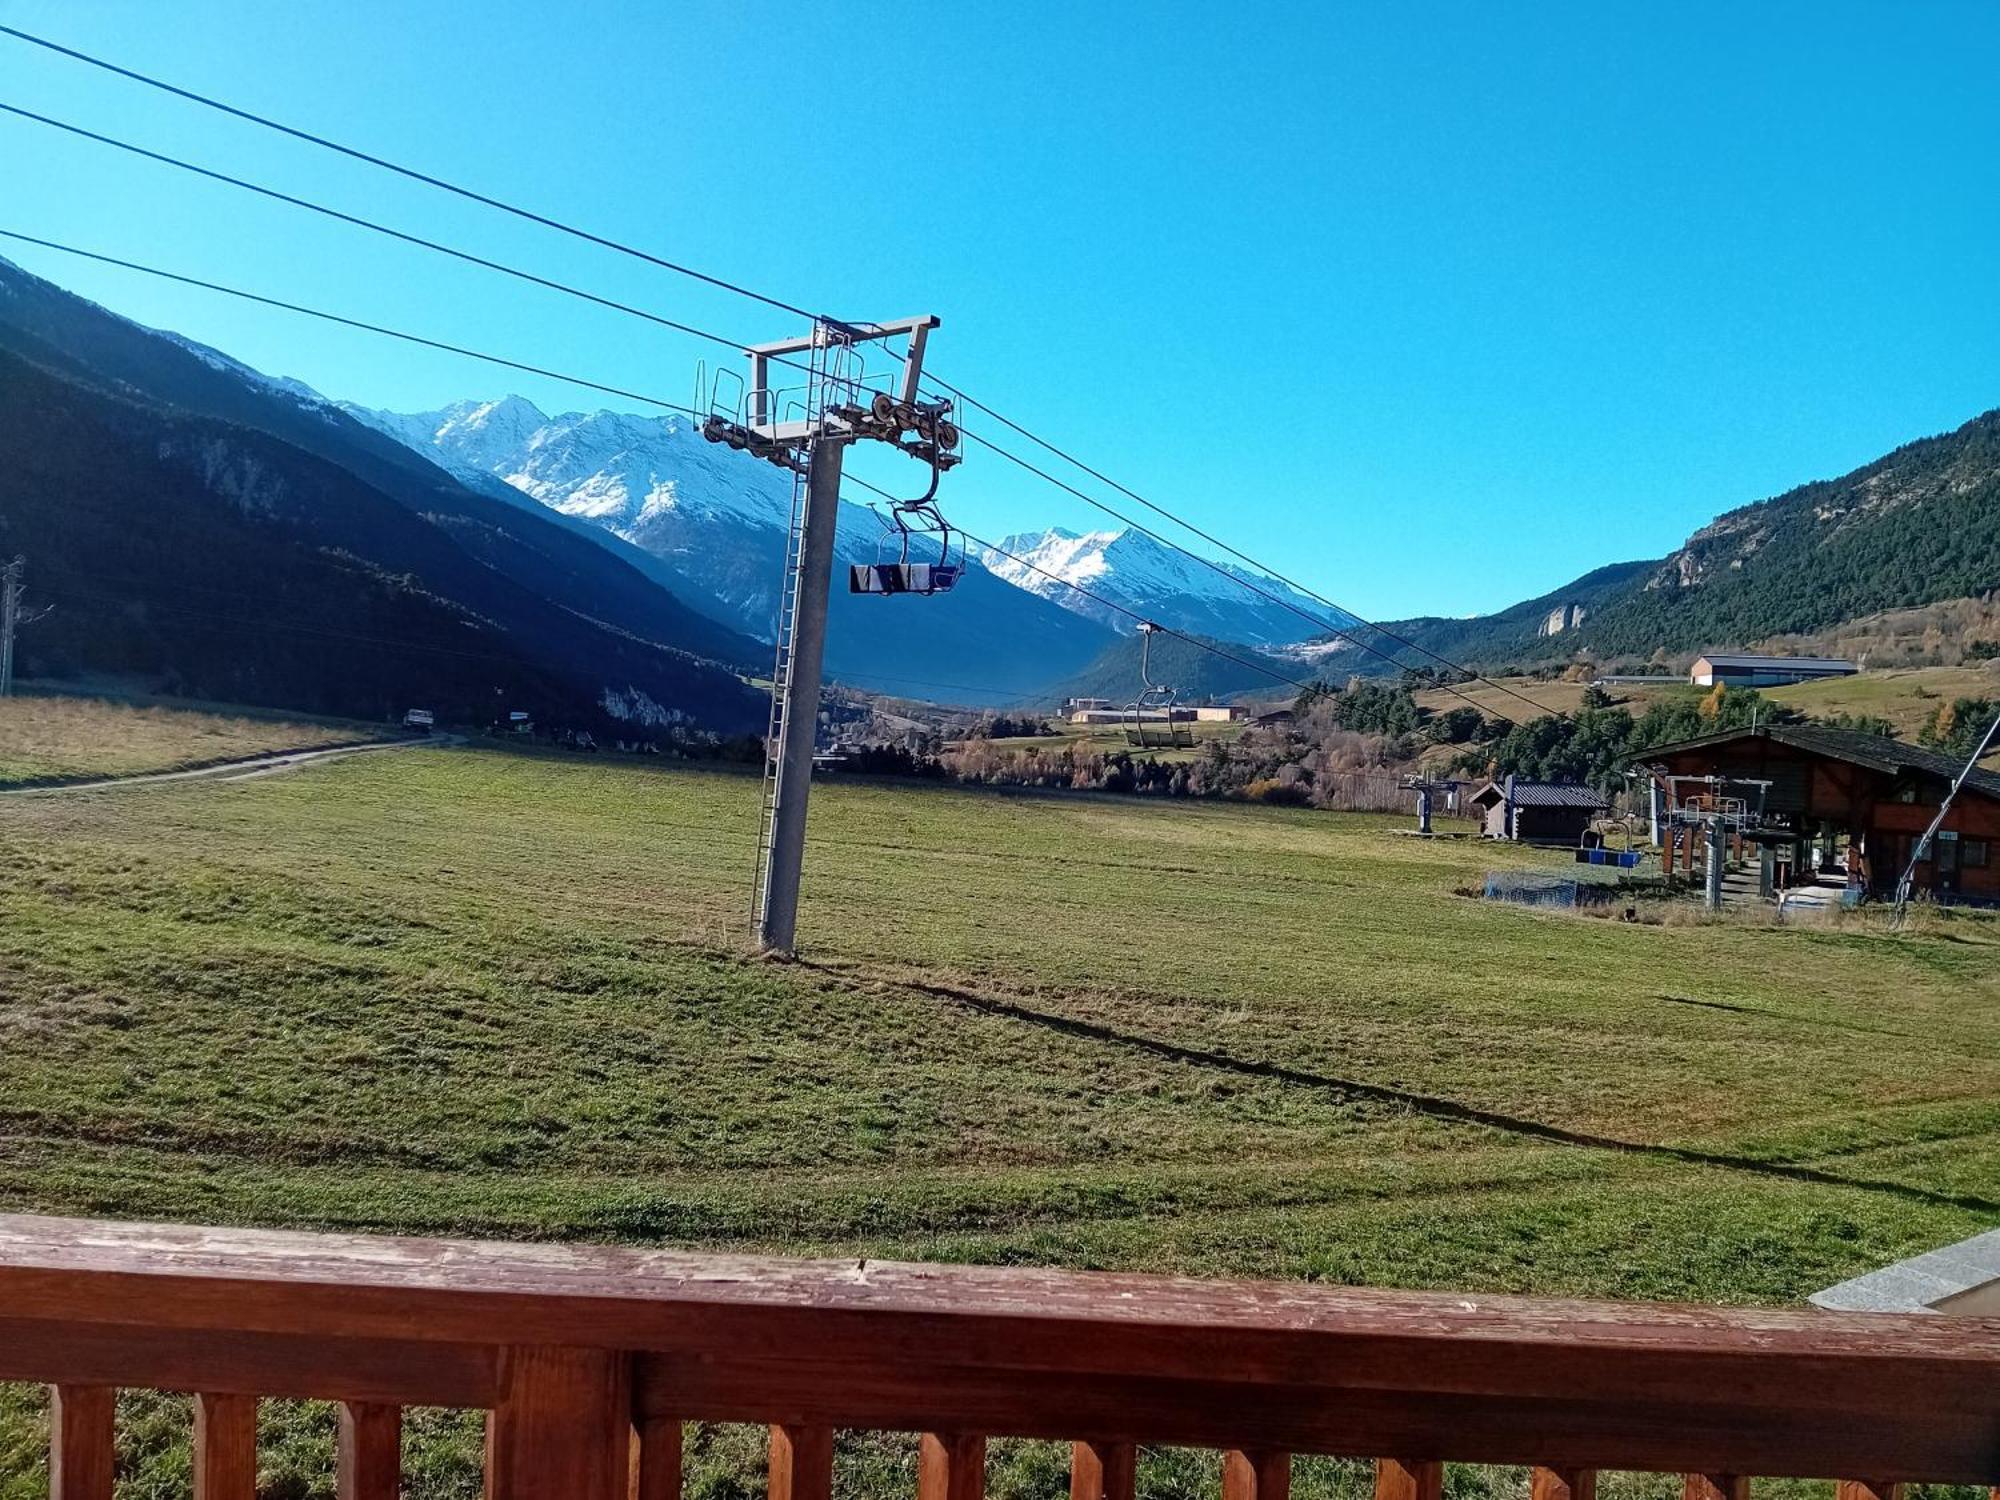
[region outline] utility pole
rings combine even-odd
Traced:
[[[823,667],[823,657],[845,448],[859,439],[884,441],[930,463],[934,476],[957,463],[958,432],[948,420],[949,402],[924,400],[919,384],[927,336],[940,320],[927,316],[856,326],[821,317],[808,335],[749,347],[751,375],[739,405],[725,411],[709,392],[710,414],[702,421],[703,436],[774,463],[794,473],[793,504],[779,601],[753,923],[759,950],[785,958],[793,954]],[[900,337],[908,339],[899,378],[889,385],[871,379],[864,367],[862,347]],[[772,363],[793,367],[805,355],[802,384],[775,392],[770,385]]]
[[[1704,902],[1706,909],[1713,911],[1720,910],[1723,903],[1723,885],[1725,865],[1725,818],[1715,817],[1708,820]]]
[[[20,620],[25,558],[18,555],[0,570],[0,697],[11,696],[13,684],[15,636]]]

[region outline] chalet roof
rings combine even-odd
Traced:
[[[1595,810],[1608,808],[1611,804],[1609,799],[1591,787],[1572,783],[1545,782],[1516,779],[1512,787],[1512,798],[1515,806],[1542,807],[1565,807]],[[1473,805],[1490,806],[1509,795],[1504,783],[1490,781],[1469,796]]]
[[[1739,740],[1760,739],[1870,769],[1894,777],[1914,772],[1951,782],[1963,768],[1963,761],[1930,749],[1880,735],[1810,724],[1802,725],[1773,725],[1736,729],[1673,744],[1652,747],[1628,758],[1634,761],[1650,761],[1689,751],[1721,746]],[[1966,780],[1965,788],[2000,799],[2000,773],[1975,768]]]
[[[1757,670],[1839,670],[1858,673],[1859,667],[1855,662],[1845,659],[1715,653],[1705,653],[1698,659],[1713,667],[1726,667]]]

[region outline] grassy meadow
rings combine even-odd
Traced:
[[[162,706],[140,706],[104,699],[24,694],[0,699],[0,788],[186,769],[277,751],[358,741],[382,732],[353,724],[209,712]]]
[[[1053,734],[996,738],[984,742],[999,751],[1038,751],[1047,756],[1069,751],[1110,755],[1122,753],[1139,754],[1167,763],[1189,762],[1202,756],[1211,741],[1230,743],[1242,736],[1248,722],[1190,722],[1185,725],[1194,742],[1192,747],[1167,747],[1156,745],[1141,752],[1129,743],[1126,730],[1119,724],[1074,725],[1052,717]],[[1164,729],[1156,728],[1150,731],[1156,740],[1164,736]]]
[[[1937,716],[1939,709],[1959,698],[2000,698],[2000,661],[1960,666],[1871,671],[1848,677],[1763,690],[1771,700],[1820,718],[1843,714],[1876,716],[1890,721],[1899,737],[1914,741],[1918,731]]]
[[[1545,856],[1393,834],[1407,818],[826,781],[815,790],[800,964],[757,962],[743,948],[757,811],[751,776],[476,748],[348,758],[284,777],[18,799],[0,821],[0,1206],[23,1211],[1287,1277],[1338,1283],[1773,1303],[2000,1222],[2000,926],[1964,916],[1909,932],[1604,921],[1488,905],[1460,894],[1492,866]],[[129,1397],[123,1499],[185,1493],[185,1425],[177,1397]],[[269,1405],[266,1485],[291,1496],[329,1492],[327,1412]],[[415,1494],[476,1493],[471,1424],[430,1413],[411,1446]],[[723,1428],[696,1435],[690,1481],[703,1500],[742,1500],[755,1489],[756,1435]],[[39,1494],[40,1393],[0,1393],[0,1498]],[[1054,1449],[1009,1444],[994,1456],[995,1496],[1047,1500],[1063,1490]],[[889,1493],[908,1478],[908,1446],[880,1439],[843,1449],[844,1494]],[[1147,1494],[1195,1493],[1212,1459],[1149,1455]],[[1301,1468],[1302,1494],[1359,1493],[1365,1471],[1331,1463]],[[1519,1474],[1455,1479],[1458,1493],[1513,1493]]]

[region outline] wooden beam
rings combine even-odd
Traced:
[[[927,1433],[920,1437],[918,1468],[918,1500],[984,1500],[986,1444],[982,1436],[959,1433]]]
[[[1280,1450],[1259,1449],[1255,1450],[1230,1449],[1223,1455],[1222,1500],[1289,1500],[1291,1485],[1291,1454]]]
[[[342,1402],[339,1408],[336,1456],[336,1500],[398,1500],[401,1490],[402,1470],[401,1451],[402,1417],[401,1407],[371,1403]]]
[[[204,1393],[195,1395],[193,1447],[193,1500],[256,1500],[257,1463],[256,1446],[257,1399],[245,1395]]]
[[[49,1500],[112,1500],[115,1465],[115,1391],[104,1386],[56,1386],[51,1389],[49,1481]]]
[[[996,1267],[777,1260],[631,1248],[457,1243],[0,1216],[0,1378],[86,1386],[153,1385],[229,1397],[309,1395],[375,1403],[495,1405],[499,1486],[506,1482],[508,1421],[610,1450],[617,1409],[616,1470],[629,1475],[631,1416],[1051,1438],[1290,1452],[1445,1455],[1467,1462],[1682,1473],[1865,1474],[1877,1482],[1991,1483],[2000,1465],[2000,1323],[1980,1319],[1547,1300]],[[590,1399],[533,1390],[526,1350],[565,1350]],[[606,1395],[630,1370],[633,1386],[622,1408]]]
[[[634,1500],[680,1500],[683,1486],[683,1422],[676,1416],[652,1416],[639,1418],[634,1429],[633,1478],[631,1493]]]
[[[1136,1447],[1133,1443],[1079,1441],[1072,1446],[1070,1500],[1134,1500],[1136,1489]]]
[[[467,1343],[263,1333],[221,1329],[164,1329],[96,1321],[25,1320],[0,1316],[0,1381],[192,1391],[381,1404],[490,1408],[498,1398],[499,1350]]]
[[[632,1440],[629,1359],[612,1351],[529,1345],[508,1350],[501,1399],[488,1417],[485,1500],[629,1500]]]
[[[1590,1469],[1539,1467],[1533,1469],[1531,1476],[1530,1500],[1595,1500],[1597,1488],[1597,1472]]]
[[[1441,1500],[1443,1471],[1442,1462],[1433,1460],[1382,1459],[1377,1461],[1376,1472],[1375,1500]]]
[[[833,1468],[833,1430],[826,1426],[781,1424],[771,1427],[767,1491],[769,1500],[831,1500]]]

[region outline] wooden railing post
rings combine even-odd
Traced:
[[[637,1423],[633,1434],[634,1444],[631,1494],[634,1500],[680,1500],[683,1480],[683,1423],[677,1418],[647,1417]]]
[[[1537,1467],[1532,1471],[1530,1500],[1595,1500],[1597,1485],[1596,1470],[1561,1467]]]
[[[1442,1462],[1434,1460],[1382,1459],[1377,1462],[1375,1500],[1441,1500],[1443,1471]]]
[[[233,1394],[197,1394],[195,1400],[193,1486],[194,1500],[255,1500],[257,1473],[256,1438],[257,1401],[255,1397]]]
[[[1291,1456],[1285,1451],[1261,1450],[1228,1450],[1223,1457],[1222,1500],[1289,1500],[1291,1479]]]
[[[115,1391],[105,1386],[58,1386],[51,1388],[49,1484],[50,1500],[113,1500]]]
[[[918,1500],[984,1500],[986,1446],[985,1439],[977,1435],[924,1433],[920,1442],[918,1470]]]
[[[343,1402],[339,1410],[336,1456],[336,1500],[398,1500],[401,1489],[401,1408],[394,1405]]]
[[[486,1500],[628,1500],[631,1475],[632,1430],[629,1359],[616,1351],[526,1345],[506,1350],[500,1397],[487,1422]]]
[[[1750,1478],[1724,1472],[1685,1475],[1683,1500],[1750,1500]]]
[[[1076,1442],[1073,1447],[1071,1473],[1071,1500],[1134,1500],[1136,1488],[1136,1448],[1129,1443]]]
[[[833,1434],[831,1428],[820,1426],[780,1426],[772,1426],[767,1487],[769,1500],[831,1500],[833,1459]]]

